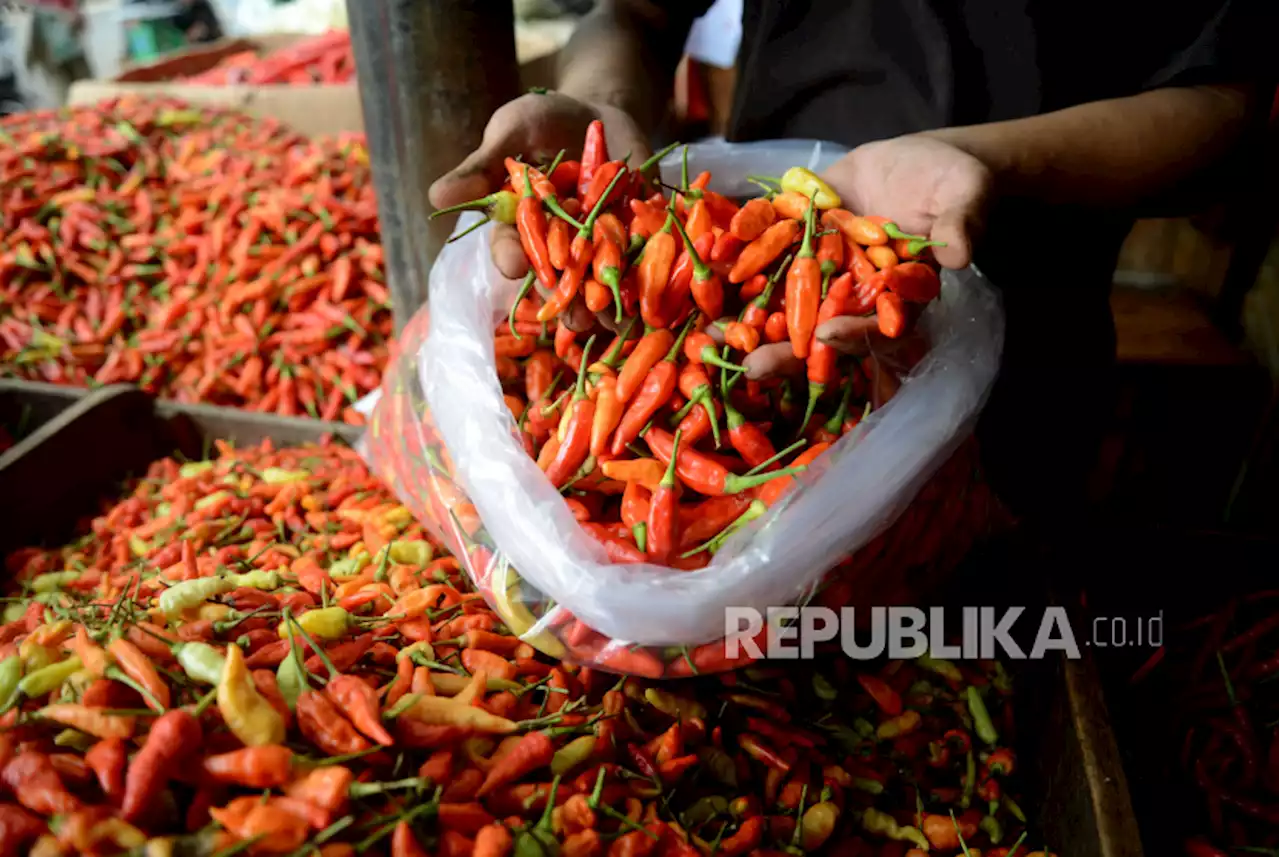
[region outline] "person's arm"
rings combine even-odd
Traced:
[[[601,0],[589,15],[584,17],[561,53],[557,90],[587,103],[617,108],[631,116],[642,129],[653,130],[661,118],[671,93],[675,71],[692,22],[710,6],[710,2],[680,2],[659,4],[645,0]]]
[[[1239,140],[1250,121],[1252,101],[1245,88],[1226,85],[1159,89],[1124,98],[1095,102],[1029,118],[927,132],[924,136],[942,140],[974,156],[993,172],[996,195],[1030,197],[1052,203],[1104,207],[1131,207],[1162,199],[1217,161]]]

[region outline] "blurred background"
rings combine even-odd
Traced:
[[[1096,498],[1109,521],[1193,530],[1270,531],[1275,522],[1277,323],[1276,207],[1270,182],[1259,181],[1257,190],[1234,193],[1232,202],[1188,218],[1141,221],[1133,229],[1116,270],[1113,299],[1124,382],[1110,443],[1096,475]],[[239,83],[335,90],[325,98],[360,122],[349,44],[319,72],[285,63],[270,72],[246,70],[254,59],[301,49],[307,37],[336,32],[341,40],[347,23],[344,0],[49,0],[37,3],[0,3],[0,113],[65,104],[78,81],[83,102],[142,85],[178,86],[186,96],[204,97],[200,89]],[[721,0],[692,31],[671,98],[672,115],[680,140],[716,136],[725,127],[732,100],[741,0]],[[515,0],[516,45],[523,86],[553,86],[556,56],[592,0]],[[296,90],[287,95],[267,94],[287,121],[308,102]],[[1067,401],[1082,401],[1089,391],[1072,391]]]

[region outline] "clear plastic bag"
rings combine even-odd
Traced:
[[[431,273],[430,302],[407,327],[371,422],[365,453],[411,509],[447,542],[512,630],[548,653],[622,671],[646,671],[608,654],[643,646],[682,652],[724,637],[726,607],[776,607],[811,597],[828,572],[868,545],[884,548],[886,530],[968,437],[997,373],[1003,338],[1003,316],[996,293],[976,270],[944,274],[942,293],[919,320],[930,349],[909,373],[897,394],[810,466],[787,496],[762,517],[730,538],[705,569],[689,572],[646,564],[609,564],[602,547],[581,529],[566,503],[518,442],[498,378],[493,350],[495,325],[505,318],[514,293],[489,262],[486,229],[446,247]],[[741,146],[719,142],[690,148],[690,168],[713,171],[712,187],[727,195],[753,195],[746,174],[779,174],[795,164],[821,170],[843,152],[827,144],[786,141]],[[568,617],[595,631],[596,645],[567,650],[554,632]],[[875,561],[850,570],[869,587],[871,574],[892,575],[899,572],[880,550]],[[663,173],[680,167],[677,159],[667,159]],[[957,468],[962,480],[974,471],[967,465]]]

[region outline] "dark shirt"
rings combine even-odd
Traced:
[[[1253,0],[1114,0],[1108,3],[1075,0],[745,0],[735,102],[726,136],[736,141],[791,137],[827,140],[849,146],[923,130],[1021,118],[1097,100],[1128,96],[1153,88],[1211,83],[1276,82],[1276,4]],[[1107,415],[1107,371],[1114,358],[1114,337],[1107,297],[1120,246],[1134,219],[1132,212],[1081,211],[1002,199],[992,211],[974,262],[1001,292],[1006,314],[1006,341],[1001,376],[978,429],[986,466],[1002,496],[1019,512],[1053,516],[1063,499],[1079,496]],[[710,2],[664,3],[680,27],[705,12]]]

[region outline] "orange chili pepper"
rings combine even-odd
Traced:
[[[662,230],[653,233],[646,243],[636,269],[639,289],[641,316],[646,325],[655,328],[664,327],[663,311],[663,297],[676,253],[675,239],[665,225]],[[668,218],[668,226],[674,220],[673,216]]]
[[[149,658],[134,644],[122,638],[117,638],[108,645],[108,650],[115,659],[123,673],[146,691],[150,697],[143,697],[148,706],[161,712],[170,706],[170,693],[168,685],[161,677]]]
[[[728,276],[729,282],[737,284],[744,282],[761,271],[780,256],[800,235],[802,231],[800,221],[787,219],[776,222],[745,247],[738,256]]]
[[[820,305],[822,276],[819,263],[815,257],[812,241],[814,218],[814,208],[811,204],[807,215],[803,241],[800,249],[788,270],[786,282],[785,311],[788,334],[795,357],[805,359],[808,355]]]
[[[752,241],[765,231],[777,219],[777,211],[767,198],[758,198],[751,200],[744,204],[734,216],[730,222],[729,231],[734,236],[744,242]]]

